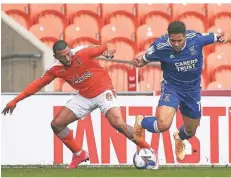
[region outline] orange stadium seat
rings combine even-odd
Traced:
[[[142,26],[138,27],[136,34],[136,37],[137,45],[141,50],[142,46],[146,40],[157,37],[159,36],[155,36],[153,31],[154,31],[153,27],[148,25],[140,25]]]
[[[231,41],[230,43],[222,44],[216,43],[215,48],[215,50],[216,52],[225,54],[230,61],[231,59],[231,51],[230,53],[231,47]]]
[[[217,81],[222,82],[226,87],[227,85],[230,86],[230,90],[231,88],[231,63],[230,65],[226,65],[220,66],[215,69],[214,70],[212,74],[212,79],[213,81]]]
[[[217,81],[216,81],[209,83],[207,87],[207,90],[224,90],[225,88],[223,84]]]
[[[84,23],[84,22],[92,25],[93,27],[96,26],[99,28],[101,27],[100,19],[98,15],[93,12],[86,10],[81,10],[83,11],[79,11],[75,13],[74,13],[70,19],[70,24],[77,24]]]
[[[143,19],[146,14],[150,12],[154,12],[159,11],[168,15],[171,15],[171,5],[169,4],[137,4],[137,9],[138,23],[140,24],[142,19]]]
[[[133,33],[135,32],[136,26],[136,22],[134,16],[128,13],[128,12],[121,11],[117,11],[112,13],[108,16],[107,20],[107,24],[112,24],[116,26],[126,27],[129,26],[129,29],[133,29]],[[125,28],[124,30],[126,30]]]
[[[115,59],[124,60],[133,60],[136,53],[137,52],[135,43],[132,41],[126,38],[115,38],[110,41],[110,42],[114,43],[116,46],[116,52],[114,57]]]
[[[33,3],[29,5],[30,10],[31,14],[32,21],[35,23],[37,23],[36,21],[37,17],[41,12],[46,11],[54,11],[60,14],[64,14],[65,10],[64,8],[64,4],[35,4]]]
[[[183,3],[179,4],[173,4],[172,7],[172,13],[174,18],[176,18],[182,14],[186,12],[196,12],[204,16],[206,15],[206,5],[204,4],[192,4]]]
[[[186,26],[187,29],[194,30],[197,32],[201,32],[202,33],[207,31],[207,28],[208,24],[205,17],[203,15],[196,12],[188,12],[181,14],[177,19],[184,22]]]
[[[135,59],[136,58],[139,56],[143,56],[146,52],[147,51],[140,51],[135,55]]]
[[[29,9],[28,4],[7,4],[3,3],[5,4],[1,4],[1,10],[5,12],[9,10],[17,10],[23,12],[27,14],[29,14]]]
[[[142,43],[144,44],[141,44],[141,49],[139,50],[147,50],[150,46],[157,38],[151,38],[146,40]]]
[[[44,37],[40,39],[41,41],[49,47],[52,48],[54,44],[54,43],[58,41],[58,39],[53,37]]]
[[[208,19],[214,18],[212,17],[219,13],[224,12],[231,12],[231,4],[220,4],[222,3],[218,4],[211,3],[207,5]]]
[[[142,78],[144,79],[140,81],[139,86],[139,91],[148,92],[156,91],[160,91],[161,87],[161,84],[163,73],[159,66],[156,67],[152,66],[147,66],[139,70],[139,74],[141,74]]]
[[[40,39],[44,38],[45,37],[52,37],[58,39],[60,39],[62,36],[63,29],[61,25],[60,27],[59,24],[53,23],[55,24],[51,23],[47,24],[46,23],[42,24],[38,23],[40,24],[36,24],[30,27],[29,31],[39,38]]]
[[[116,91],[118,92],[123,91],[128,91],[128,67],[124,65],[116,64],[118,65],[113,65],[108,68],[108,72],[112,80],[113,86],[114,86]]]
[[[214,52],[214,53],[209,54],[207,58],[206,62],[208,73],[209,78],[211,78],[213,70],[218,67],[224,65],[229,65],[231,63],[224,54],[220,53],[218,53]]]
[[[106,22],[106,20],[110,14],[116,11],[124,11],[130,13],[131,15],[135,15],[135,4],[120,4],[114,3],[112,4],[102,4],[102,16],[105,24]]]
[[[79,22],[81,23],[76,24],[72,24],[68,26],[65,30],[65,40],[70,44],[74,43],[74,42],[76,38],[85,37],[91,38],[96,40],[100,37],[98,37],[99,31],[98,25],[96,24],[82,23],[86,20],[82,19],[79,19]]]
[[[101,14],[101,5],[99,4],[71,4],[67,3],[69,4],[65,4],[66,14],[68,20],[70,20],[74,14],[78,12],[83,10],[90,11],[100,16]]]
[[[47,10],[43,11],[37,16],[36,23],[39,23],[44,24],[44,23],[52,25],[55,24],[55,26],[62,26],[63,30],[65,28],[66,24],[66,20],[64,15],[56,11],[52,10]]]
[[[224,27],[212,26],[206,31],[215,33],[220,34],[226,31],[226,29]]]
[[[126,26],[126,31],[124,27],[124,26],[113,24],[108,24],[104,26],[103,26],[101,30],[101,43],[102,43],[106,41],[110,40],[117,37],[121,37],[128,38],[128,39],[133,40],[134,36],[133,31],[134,33],[133,29],[134,30],[132,26]]]
[[[100,45],[100,42],[92,38],[86,37],[82,37],[74,39],[73,43],[69,45],[73,48],[76,47],[76,46],[85,44],[90,45]]]
[[[231,12],[222,12],[224,13],[220,13],[214,16],[212,16],[214,17],[210,19],[210,22],[212,26],[214,25],[220,28],[224,29],[224,31],[226,31],[230,32],[231,30]]]
[[[9,10],[5,13],[8,13],[6,14],[12,18],[22,26],[27,29],[29,29],[31,25],[31,22],[29,16],[25,13],[21,11],[17,10]]]
[[[168,15],[162,12],[151,12],[147,14],[146,14],[143,20],[142,19],[142,23],[148,25],[152,27],[153,33],[155,37],[161,37],[159,36],[163,35],[167,33],[167,28],[169,24],[171,21],[171,17]]]

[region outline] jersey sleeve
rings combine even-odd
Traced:
[[[90,46],[86,48],[84,48],[84,49],[80,51],[80,53],[91,57],[95,57],[99,56],[104,53],[105,50],[107,50],[107,45],[105,44],[101,45],[98,45]]]
[[[158,55],[158,51],[156,47],[156,42],[154,42],[148,49],[144,55],[143,57],[144,61],[149,62],[156,62],[160,61],[160,57]]]
[[[197,33],[197,37],[202,47],[203,46],[204,46],[217,42],[217,38],[216,34],[212,33]]]
[[[76,55],[74,54],[81,50],[85,48],[88,48],[90,46],[88,45],[78,45],[78,46],[72,49],[71,48],[72,54],[72,55]]]
[[[53,80],[55,79],[55,75],[52,74],[51,71],[48,70],[43,76],[38,79],[35,80],[28,85],[27,86],[13,101],[17,103],[18,102],[32,95],[37,92],[52,81]]]

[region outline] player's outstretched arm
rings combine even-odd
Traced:
[[[55,78],[52,76],[45,75],[39,79],[36,80],[29,84],[22,92],[6,105],[6,106],[1,113],[5,115],[9,113],[12,114],[12,113],[15,108],[17,103],[22,100],[32,95],[41,89],[53,80]]]
[[[115,51],[116,53],[115,46],[115,45],[111,43],[107,42],[108,43],[105,43],[101,45],[94,45],[84,49],[83,51],[82,49],[83,52],[88,54],[88,55],[92,57],[96,57],[102,55],[108,58],[113,58],[114,56]]]

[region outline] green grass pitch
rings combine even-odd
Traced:
[[[28,167],[21,167],[19,168],[15,167],[13,168],[9,166],[7,168],[2,166],[2,177],[231,177],[231,167],[174,167],[162,167],[158,170],[138,170],[133,167],[124,166],[118,167],[105,167],[81,166],[77,169],[68,170],[63,167],[48,167],[44,166]]]

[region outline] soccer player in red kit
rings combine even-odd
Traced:
[[[58,77],[63,79],[75,89],[79,91],[73,98],[68,101],[51,123],[51,127],[55,133],[60,139],[73,153],[72,163],[67,168],[77,168],[81,162],[89,160],[89,155],[86,151],[81,149],[79,145],[77,145],[73,137],[72,133],[67,126],[74,121],[83,118],[97,108],[101,110],[109,121],[112,126],[131,140],[141,148],[151,148],[142,138],[137,136],[137,134],[133,132],[133,127],[126,124],[122,118],[120,107],[117,101],[112,82],[106,70],[100,66],[99,62],[93,58],[104,54],[112,58],[114,56],[115,50],[112,43],[106,43],[100,46],[93,46],[89,47],[83,46],[79,46],[74,49],[70,49],[67,43],[62,40],[58,40],[53,47],[54,56],[57,60],[46,72],[42,77],[32,82],[16,97],[10,102],[7,105],[2,112],[3,114],[12,113],[18,102],[35,93]]]

